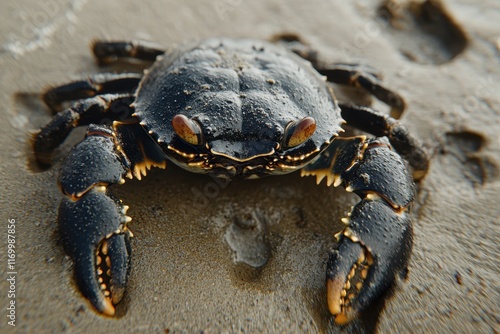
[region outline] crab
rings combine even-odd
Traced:
[[[57,182],[63,194],[58,213],[59,232],[65,250],[73,260],[78,287],[98,312],[112,317],[125,292],[130,266],[130,218],[126,214],[128,207],[110,193],[110,186],[124,183],[126,178],[142,178],[151,167],[165,168],[168,161],[192,172],[209,174],[216,177],[253,179],[271,175],[279,175],[301,170],[301,175],[314,175],[318,184],[325,178],[328,186],[343,186],[345,190],[359,195],[360,201],[342,221],[345,225],[330,252],[326,270],[327,305],[337,324],[342,325],[354,319],[383,295],[399,274],[405,271],[412,248],[412,225],[408,210],[415,196],[414,182],[407,166],[411,167],[415,180],[423,177],[428,167],[428,157],[419,144],[397,120],[406,106],[401,96],[383,86],[379,75],[370,68],[351,64],[321,65],[317,52],[297,38],[284,35],[271,41],[217,38],[189,43],[166,50],[152,44],[122,41],[95,41],[91,46],[99,64],[108,64],[121,59],[140,61],[150,66],[141,74],[130,73],[93,75],[46,91],[43,98],[48,107],[57,113],[50,122],[34,135],[34,155],[40,164],[51,165],[52,153],[76,126],[88,126],[85,138],[72,149],[62,164]],[[363,89],[391,107],[391,117],[370,108],[337,101],[330,83],[353,86]],[[345,122],[373,136],[340,137]]]

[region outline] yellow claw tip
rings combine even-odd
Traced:
[[[338,279],[333,280],[328,278],[327,283],[327,302],[329,310],[332,315],[336,315],[340,314],[341,310],[341,307],[340,302],[341,298],[340,293],[343,282],[342,282]]]
[[[109,298],[104,298],[104,303],[103,307],[102,312],[104,315],[112,317],[114,316],[116,311],[114,306]]]
[[[351,321],[350,320],[344,313],[339,313],[335,318],[335,322],[337,325],[341,325],[341,326],[346,324]]]

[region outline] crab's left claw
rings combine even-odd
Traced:
[[[327,268],[327,295],[329,310],[335,317],[335,322],[340,325],[346,324],[355,318],[382,295],[393,282],[396,275],[403,272],[406,267],[412,248],[412,229],[411,222],[406,212],[397,212],[384,201],[379,199],[370,200],[366,199],[355,206],[348,219],[350,224],[339,234],[339,244],[337,249],[331,252]]]
[[[115,305],[122,299],[126,286],[129,268],[130,252],[129,238],[132,234],[125,225],[130,219],[125,214],[127,207],[122,206],[119,201],[111,198],[103,191],[96,187],[76,201],[66,198],[61,203],[59,210],[59,226],[61,238],[66,251],[73,259],[75,263],[75,272],[78,285],[82,293],[93,305],[98,311],[109,316],[115,316]]]

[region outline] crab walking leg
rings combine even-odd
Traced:
[[[157,56],[158,56],[166,52],[161,46],[152,43],[135,41],[105,41],[97,40],[92,43],[91,48],[99,64],[106,64],[121,58],[129,58],[147,61],[155,61]]]
[[[328,81],[339,84],[351,86],[364,89],[381,101],[392,107],[391,112],[391,116],[399,120],[406,107],[406,104],[403,98],[397,93],[383,86],[379,77],[365,70],[362,66],[355,64],[332,64],[331,66],[325,67],[316,67],[319,73],[326,76]]]
[[[62,103],[74,100],[83,99],[105,94],[133,94],[137,87],[142,76],[141,74],[131,73],[127,73],[113,74],[108,73],[104,74],[97,74],[90,76],[86,79],[72,82],[47,90],[42,96],[43,100],[50,109],[55,112],[59,111]]]
[[[387,136],[395,150],[407,160],[413,169],[413,178],[418,181],[425,176],[429,167],[429,156],[422,148],[415,138],[411,136],[406,128],[393,118],[382,114],[371,108],[344,104],[340,104],[343,119],[351,126],[379,137],[383,136]]]
[[[50,165],[52,152],[61,144],[75,127],[83,125],[88,125],[92,123],[111,123],[116,120],[128,119],[134,111],[130,106],[133,100],[133,96],[129,95],[110,95],[101,95],[84,100],[61,112],[54,116],[51,121],[40,130],[33,135],[33,146],[36,159],[40,164]]]
[[[290,50],[306,60],[310,61],[313,67],[321,74],[325,76],[329,82],[356,87],[364,89],[381,101],[392,107],[391,114],[394,118],[400,118],[406,107],[404,99],[397,93],[383,86],[381,80],[381,75],[374,68],[357,64],[334,63],[326,65],[319,58],[318,52],[300,40],[299,36],[291,35],[278,35],[272,40],[283,42]]]
[[[327,298],[330,311],[338,324],[344,324],[352,320],[382,295],[393,282],[396,275],[405,269],[412,249],[412,226],[406,210],[414,198],[414,187],[412,179],[399,155],[390,149],[389,141],[385,138],[380,138],[369,140],[362,136],[349,139],[338,139],[314,162],[302,169],[302,175],[316,175],[318,183],[326,176],[328,185],[343,185],[348,192],[356,192],[362,199],[352,210],[348,217],[341,220],[347,226],[336,236],[339,240],[337,249],[332,250],[327,266]]]
[[[62,165],[58,180],[61,190],[66,196],[61,202],[58,216],[59,230],[65,251],[71,256],[75,263],[75,273],[80,290],[99,312],[113,317],[115,310],[114,305],[121,300],[126,287],[131,253],[129,239],[132,235],[127,226],[131,218],[126,216],[127,206],[122,205],[121,201],[109,194],[108,187],[114,184],[123,184],[127,175],[134,169],[155,166],[165,167],[165,160],[152,141],[138,124],[117,124],[113,130],[104,126],[90,125],[85,139],[74,147]],[[121,140],[121,133],[128,134],[128,139],[135,138],[136,151],[126,149]]]

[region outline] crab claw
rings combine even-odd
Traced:
[[[405,211],[397,212],[382,199],[371,200],[365,199],[355,206],[348,219],[348,226],[339,235],[338,249],[332,250],[327,266],[327,299],[329,310],[335,317],[335,322],[340,325],[346,324],[354,319],[382,295],[390,286],[398,273],[402,273],[406,267],[412,248],[412,228],[410,219]]]
[[[106,193],[104,187],[96,187],[75,201],[69,198],[62,199],[58,215],[60,233],[65,250],[73,258],[75,265],[75,273],[78,285],[82,293],[93,305],[100,312],[109,316],[115,316],[115,305],[122,299],[128,278],[130,252],[129,239],[131,235],[125,224],[131,219],[125,215],[127,207],[122,206],[119,202],[109,197]]]

